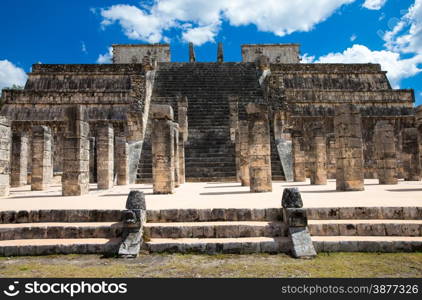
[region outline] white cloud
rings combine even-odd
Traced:
[[[357,39],[357,35],[356,34],[352,34],[351,38],[350,36],[350,41],[352,42],[356,40]]]
[[[382,8],[385,4],[388,1],[386,0],[365,0],[363,7],[364,7],[371,10],[378,10]]]
[[[387,75],[393,87],[398,88],[401,79],[411,77],[422,71],[422,70],[416,66],[422,62],[422,55],[418,55],[407,59],[402,59],[399,53],[387,50],[373,51],[362,45],[355,44],[350,48],[346,49],[344,52],[330,53],[315,60],[316,63],[376,63],[381,64],[383,70],[388,71]]]
[[[220,29],[220,25],[224,20],[234,26],[255,25],[259,31],[271,32],[278,36],[282,36],[297,31],[310,31],[316,25],[329,17],[342,6],[353,2],[356,0],[297,0],[293,1],[287,0],[211,0],[155,0],[151,6],[138,7],[130,5],[115,5],[101,10],[103,28],[115,23],[120,24],[126,36],[131,39],[145,41],[151,43],[157,43],[167,38],[166,31],[174,28],[181,33],[182,39],[200,45],[206,42],[213,42]]]
[[[213,25],[209,26],[199,27],[194,28],[190,28],[183,32],[182,35],[183,40],[188,41],[186,42],[191,42],[196,45],[201,45],[207,42],[215,42],[214,37],[216,36],[218,29],[219,25]]]
[[[309,63],[313,63],[315,60],[315,56],[311,56],[306,53],[302,55],[301,58],[301,63],[305,63],[305,64]]]
[[[100,54],[97,60],[97,63],[102,64],[108,64],[112,62],[113,52],[113,51],[112,47],[109,47],[108,50],[108,52],[104,54]]]
[[[407,12],[394,27],[391,31],[386,32],[383,37],[386,43],[387,48],[393,51],[399,51],[405,53],[415,53],[422,54],[422,0],[415,0],[414,4],[409,8]]]
[[[23,86],[25,85],[27,79],[27,75],[23,69],[16,66],[14,64],[7,60],[0,60],[0,91],[4,88],[10,87],[14,85]]]

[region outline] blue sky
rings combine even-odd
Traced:
[[[418,104],[422,104],[422,21],[422,0],[230,0],[154,0],[148,1],[104,0],[65,1],[59,0],[2,0],[0,4],[1,17],[0,22],[0,88],[16,83],[22,84],[33,63],[86,63],[107,62],[109,45],[116,43],[171,42],[172,61],[188,61],[187,41],[196,44],[196,53],[198,61],[216,61],[216,41],[224,42],[225,61],[241,61],[240,45],[246,43],[300,43],[305,62],[370,62],[381,63],[395,88],[414,88]]]

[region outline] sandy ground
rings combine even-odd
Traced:
[[[280,207],[282,191],[286,187],[296,187],[301,191],[305,207],[336,207],[359,206],[422,206],[422,182],[408,182],[400,181],[398,185],[379,185],[377,179],[367,179],[365,183],[365,191],[359,192],[336,192],[335,187],[335,180],[330,180],[327,185],[311,185],[307,182],[300,183],[278,182],[273,182],[273,191],[269,193],[250,193],[248,187],[243,187],[238,183],[218,183],[214,182],[206,183],[187,183],[176,189],[175,195],[152,195],[152,184],[142,184],[122,186],[117,186],[109,190],[98,190],[95,184],[91,185],[89,194],[78,197],[61,197],[61,186],[56,184],[45,191],[30,191],[30,186],[11,189],[10,197],[0,197],[0,210],[61,209],[123,209],[129,191],[133,189],[139,189],[145,193],[148,209],[195,208],[263,208]]]

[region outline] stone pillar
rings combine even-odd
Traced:
[[[334,127],[335,133],[337,150],[336,161],[336,189],[340,191],[364,191],[363,154],[361,116],[358,109],[352,104],[344,104],[335,107]]]
[[[395,142],[395,138],[393,126],[386,121],[378,121],[375,127],[373,145],[374,143],[377,172],[379,181],[379,184],[398,184],[397,171],[397,162]]]
[[[217,57],[217,62],[221,63],[224,62],[223,45],[220,41],[218,44]]]
[[[334,136],[330,137],[327,142],[327,178],[330,179],[335,179],[336,177],[336,149],[335,138]]]
[[[239,154],[240,176],[240,181],[242,186],[249,186],[250,182],[249,173],[249,139],[248,122],[246,121],[239,121]]]
[[[26,185],[28,181],[28,154],[29,156],[28,149],[28,135],[23,132],[18,133],[12,133],[12,146],[11,169],[11,187],[17,187]]]
[[[114,171],[114,129],[112,124],[108,122],[102,122],[98,124],[97,131],[97,180],[99,189],[109,189],[113,187]]]
[[[10,189],[10,175],[11,143],[12,135],[11,130],[11,126],[10,122],[6,117],[0,116],[0,196],[8,196]]]
[[[152,127],[151,133],[152,155],[153,191],[154,194],[170,194],[174,192],[174,182],[175,178],[174,169],[174,136],[173,111],[171,106],[165,105],[151,105]]]
[[[179,132],[178,150],[179,160],[179,184],[184,184],[185,182],[185,153],[184,142],[185,144],[183,137]]]
[[[179,152],[179,127],[177,123],[173,123],[174,137],[174,171],[175,175],[174,180],[175,187],[179,187],[180,185],[180,177]]]
[[[301,150],[301,141],[302,137],[298,135],[294,135],[292,139],[292,147],[293,161],[293,165],[294,181],[297,182],[305,182],[306,180],[305,159],[305,154],[303,150]]]
[[[39,125],[32,128],[32,167],[31,186],[31,190],[35,190],[38,191],[47,189],[51,179],[52,159],[51,160],[52,150],[52,142],[51,129],[46,126],[41,126]]]
[[[267,192],[272,191],[271,164],[270,135],[268,115],[267,106],[264,104],[259,104],[249,103],[246,107],[246,111],[248,115],[248,133],[249,155],[249,166],[250,188],[250,192]]]
[[[117,185],[125,185],[129,184],[129,146],[127,140],[125,136],[118,136],[115,138],[116,154],[116,161]]]
[[[62,188],[62,192],[63,196],[78,196],[88,194],[89,190],[89,151],[90,147],[89,140],[89,134],[90,128],[85,115],[85,111],[84,107],[79,105],[67,108],[65,116],[66,128],[63,149],[63,165]]]
[[[188,139],[188,118],[187,114],[188,106],[188,100],[186,96],[179,98],[178,105],[178,114],[179,136],[179,183],[184,185],[185,181],[185,144]]]
[[[97,154],[96,147],[96,138],[94,137],[90,137],[89,141],[90,145],[90,155],[89,159],[90,169],[90,173],[89,182],[92,183],[96,183],[97,181],[97,157],[96,152]]]
[[[190,42],[189,45],[189,62],[192,63],[196,62],[196,57],[194,49],[193,43]]]
[[[311,141],[310,140],[311,150],[311,162],[312,162],[310,167],[311,171],[310,182],[313,185],[323,185],[327,184],[327,177],[326,146],[326,140],[322,124],[318,123],[312,130]]]
[[[416,109],[416,126],[418,130],[418,137],[419,149],[419,153],[421,166],[422,168],[422,105],[419,105]]]
[[[418,132],[416,128],[406,128],[402,130],[402,138],[403,144],[402,148],[403,154],[404,179],[407,181],[417,181],[421,180],[421,171],[419,151]]]

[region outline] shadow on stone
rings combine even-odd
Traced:
[[[200,193],[200,195],[221,195],[238,194],[250,194],[250,191],[235,191],[231,192],[214,192]]]
[[[398,189],[388,190],[386,191],[393,192],[418,192],[422,191],[422,188],[418,188],[414,189]]]
[[[238,184],[236,185],[228,185],[212,186],[206,186],[203,188],[228,188],[239,187],[242,185]]]
[[[301,193],[342,193],[341,191],[333,190],[316,190],[312,191],[301,191]]]

